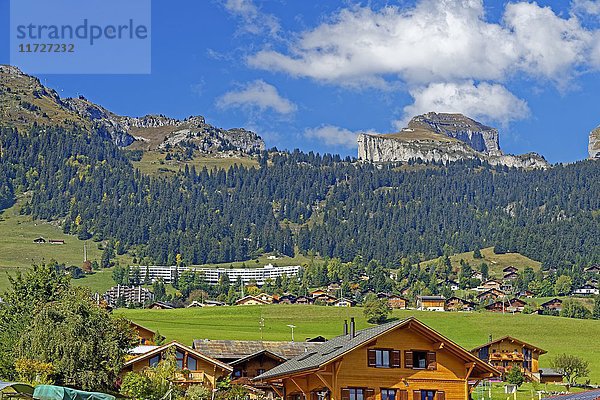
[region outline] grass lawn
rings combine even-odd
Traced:
[[[81,266],[83,259],[83,248],[84,242],[71,235],[65,235],[57,224],[40,221],[33,221],[30,216],[19,215],[20,204],[24,200],[20,200],[12,207],[0,212],[0,293],[8,287],[8,278],[7,273],[14,274],[16,271],[31,267],[32,264],[38,264],[52,260],[71,265]],[[95,290],[106,289],[112,285],[111,271],[103,271],[78,280],[74,280],[74,284],[84,284]],[[101,252],[95,242],[87,241],[88,260],[100,262]],[[47,243],[39,244],[32,243],[34,239],[41,236],[47,239],[61,239],[65,241],[65,245],[55,245]],[[125,265],[131,261],[127,255],[119,257],[119,262]]]
[[[492,247],[481,249],[482,259],[475,259],[472,252],[460,253],[449,257],[454,267],[457,271],[460,265],[460,260],[462,259],[469,263],[474,270],[478,270],[480,264],[484,262],[488,264],[490,275],[496,278],[502,278],[503,276],[502,270],[506,267],[513,266],[522,271],[527,267],[531,267],[536,271],[540,269],[541,263],[524,256],[518,253],[494,254]],[[420,265],[423,266],[427,265],[436,260],[429,260],[421,263]]]
[[[327,339],[342,333],[343,320],[355,316],[359,329],[369,326],[363,315],[362,308],[344,308],[294,305],[272,305],[268,306],[249,306],[181,309],[169,310],[137,310],[119,309],[114,312],[151,329],[158,330],[170,340],[178,340],[189,345],[194,338],[255,340],[262,339],[258,323],[264,317],[263,339],[268,340],[291,340],[291,332],[288,324],[296,325],[294,334],[297,341],[323,334]],[[590,320],[579,320],[556,317],[532,315],[504,315],[493,313],[461,313],[423,312],[412,310],[394,311],[393,317],[398,318],[414,316],[467,349],[473,348],[487,341],[490,334],[495,338],[510,335],[531,343],[547,350],[548,354],[541,357],[541,367],[548,367],[552,356],[561,353],[579,355],[590,362],[592,382],[600,383],[600,350],[596,338],[600,337],[600,321]]]
[[[190,161],[165,160],[166,154],[156,151],[145,151],[141,160],[133,162],[133,167],[139,169],[142,173],[151,175],[170,174],[186,167],[184,165],[195,166],[198,172],[204,167],[211,169],[222,168],[227,169],[233,165],[258,166],[258,162],[250,157],[220,157],[196,156]]]

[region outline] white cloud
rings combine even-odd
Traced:
[[[273,36],[279,32],[280,26],[278,19],[270,14],[264,13],[256,6],[252,0],[225,0],[224,5],[225,9],[232,14],[240,18],[243,22],[241,27],[244,32],[258,35],[265,32]]]
[[[577,14],[600,15],[600,0],[574,0],[571,4],[571,9]]]
[[[583,27],[576,17],[561,18],[548,7],[542,7],[535,3],[508,3],[501,23],[489,22],[486,18],[482,0],[420,0],[415,7],[410,9],[388,6],[378,10],[357,6],[341,10],[329,20],[312,29],[296,35],[286,51],[262,50],[248,57],[248,63],[257,68],[284,72],[297,77],[308,77],[320,81],[344,85],[348,83],[378,84],[392,76],[412,86],[472,79],[479,81],[504,81],[514,74],[525,72],[536,78],[550,79],[559,82],[574,74],[576,69],[588,67],[590,50],[594,45],[593,32]]]
[[[481,83],[477,86],[472,82],[464,82],[462,83],[433,83],[424,88],[411,90],[410,94],[414,99],[414,103],[404,108],[404,120],[395,121],[394,126],[398,129],[406,127],[408,122],[413,116],[432,111],[437,112],[462,113],[472,118],[498,122],[505,124],[515,120],[526,118],[529,114],[529,109],[525,101],[517,97],[500,84]]]
[[[241,86],[239,90],[230,91],[226,93],[217,100],[217,106],[221,108],[230,108],[234,107],[249,108],[256,108],[262,111],[271,109],[280,114],[289,114],[295,112],[297,107],[294,103],[280,95],[275,87],[261,80],[256,80]]]
[[[360,132],[354,132],[347,129],[331,125],[321,125],[320,127],[305,129],[304,136],[311,139],[317,139],[322,141],[329,146],[339,146],[347,148],[355,148],[357,145],[357,137]]]

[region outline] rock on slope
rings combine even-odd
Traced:
[[[599,126],[590,133],[589,140],[589,144],[588,148],[589,152],[589,158],[592,159],[600,159],[600,126]]]
[[[404,162],[420,159],[426,162],[450,162],[477,158],[488,162],[493,165],[503,165],[520,168],[546,168],[550,166],[543,157],[535,153],[530,153],[522,155],[506,155],[500,150],[497,130],[459,114],[429,113],[412,118],[407,127],[398,133],[381,135],[361,134],[358,138],[358,158],[362,160],[376,163],[389,162]]]
[[[209,125],[202,116],[194,116],[183,120],[179,120],[159,115],[148,115],[141,117],[120,116],[82,97],[61,99],[57,92],[42,85],[39,79],[25,74],[15,67],[0,64],[0,119],[4,125],[13,126],[19,129],[26,128],[32,124],[66,126],[74,124],[97,133],[121,147],[141,148],[147,150],[172,146],[191,144],[202,153],[215,153],[223,151],[232,151],[248,153],[264,150],[264,141],[255,133],[241,129],[226,130]]]

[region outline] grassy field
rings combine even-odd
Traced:
[[[119,309],[114,312],[152,329],[158,330],[170,340],[178,340],[189,345],[193,339],[238,339],[257,340],[262,338],[258,323],[264,318],[264,327],[262,335],[265,340],[291,340],[291,332],[288,324],[296,325],[294,334],[297,341],[323,334],[327,339],[342,333],[343,320],[354,316],[360,329],[368,326],[361,308],[344,308],[292,305],[272,305],[265,306],[225,307],[164,310],[137,310]],[[578,320],[556,317],[532,315],[505,315],[493,313],[461,313],[421,312],[413,310],[396,310],[392,316],[396,318],[414,316],[467,349],[473,348],[487,341],[490,333],[495,339],[508,334],[548,350],[548,354],[541,357],[541,367],[548,367],[551,359],[554,355],[565,352],[583,357],[590,362],[592,382],[600,383],[600,348],[596,339],[600,336],[600,321],[590,320]]]
[[[467,262],[476,270],[483,261],[488,264],[491,277],[502,278],[503,276],[502,269],[509,266],[513,266],[517,268],[521,271],[527,267],[531,267],[535,270],[539,270],[541,266],[540,262],[533,260],[518,253],[494,254],[493,247],[481,249],[482,259],[475,259],[473,256],[473,252],[459,253],[449,257],[455,270],[459,268],[461,258]],[[437,260],[422,261],[421,266],[427,265]]]
[[[165,160],[166,154],[156,151],[145,151],[141,160],[133,162],[134,167],[140,170],[142,173],[151,175],[170,174],[186,167],[184,165],[195,166],[198,172],[204,167],[208,169],[222,168],[227,169],[233,165],[258,166],[258,162],[252,158],[232,157],[225,158],[221,157],[195,156],[192,160],[183,162],[175,160]]]
[[[58,225],[42,221],[33,221],[30,216],[19,215],[21,200],[12,207],[0,213],[0,293],[7,288],[8,282],[7,272],[13,274],[17,271],[31,267],[32,264],[37,264],[53,260],[70,265],[80,266],[83,261],[83,250],[84,242],[73,236],[63,234],[61,229]],[[111,270],[97,273],[78,280],[74,280],[75,284],[90,286],[94,290],[106,289],[112,285]],[[87,241],[88,259],[100,261],[101,252],[95,242]],[[60,239],[65,241],[65,245],[55,245],[47,243],[41,244],[36,244],[32,241],[40,236],[46,239]],[[119,258],[119,262],[126,264],[131,261],[126,255]]]

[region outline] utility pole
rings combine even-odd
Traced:
[[[295,325],[289,324],[290,325],[286,325],[291,328],[291,341],[294,342],[294,328],[296,328],[296,326]]]
[[[261,340],[263,340],[263,331],[265,324],[264,319],[261,315],[261,317],[259,321],[259,327],[261,335]]]

